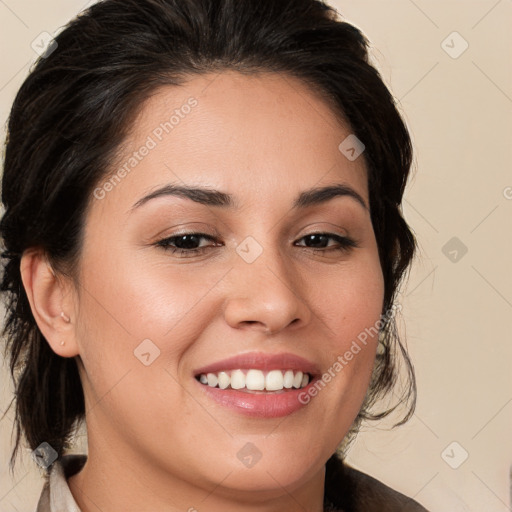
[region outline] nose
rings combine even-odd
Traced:
[[[230,273],[230,284],[227,291],[228,297],[225,304],[224,312],[225,320],[231,327],[239,329],[247,329],[261,331],[267,334],[275,334],[287,328],[297,329],[309,323],[312,313],[303,295],[305,288],[304,282],[290,264],[286,265],[282,258],[275,253],[271,254],[269,250],[265,250],[261,256],[254,262],[248,263],[240,259]]]

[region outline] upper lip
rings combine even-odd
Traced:
[[[264,371],[277,370],[294,370],[315,375],[319,373],[317,366],[313,363],[304,358],[291,353],[286,353],[270,354],[259,352],[250,352],[237,355],[233,357],[218,361],[198,369],[194,372],[196,376],[209,373],[215,373],[226,370],[245,369],[258,369]]]

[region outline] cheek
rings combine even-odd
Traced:
[[[364,333],[371,329],[372,334],[376,328],[372,329],[379,322],[382,312],[384,293],[384,283],[382,271],[378,259],[369,253],[367,258],[362,259],[349,265],[335,276],[324,280],[322,287],[316,289],[315,296],[311,302],[319,316],[324,319],[337,346],[337,350],[343,350],[354,340],[359,337],[364,338]],[[368,336],[368,340],[376,341],[376,336]]]
[[[81,278],[83,283],[80,299],[80,316],[83,320],[79,334],[81,355],[87,369],[93,371],[101,367],[109,367],[109,374],[118,374],[135,362],[139,364],[134,353],[144,341],[149,348],[153,346],[144,340],[150,340],[154,346],[149,352],[159,353],[159,364],[165,360],[167,365],[174,366],[182,353],[188,349],[213,320],[216,311],[211,302],[212,292],[225,274],[225,269],[211,266],[206,270],[177,269],[161,264],[153,264],[135,259],[119,258],[119,261],[94,255],[95,264],[84,264],[84,272]],[[104,385],[111,385],[110,381]]]
[[[382,312],[384,288],[384,282],[380,264],[377,258],[372,256],[365,260],[361,260],[335,279],[325,281],[323,293],[319,293],[313,302],[317,305],[316,314],[322,318],[329,334],[328,341],[324,342],[325,370],[313,394],[317,392],[332,404],[333,415],[339,419],[332,422],[336,429],[343,424],[347,429],[359,411],[369,384],[374,364],[379,332],[382,325]]]
[[[80,319],[78,335],[80,346],[80,354],[85,370],[82,375],[84,390],[94,414],[88,418],[91,423],[111,414],[123,423],[126,434],[136,439],[138,434],[146,429],[147,418],[158,416],[162,420],[155,427],[155,434],[173,421],[178,413],[186,422],[188,417],[198,413],[177,381],[175,369],[182,356],[200,335],[208,321],[206,315],[209,311],[201,300],[214,283],[214,276],[197,275],[192,279],[183,280],[183,273],[166,271],[148,266],[129,266],[127,257],[122,264],[98,258],[98,264],[85,266],[88,270],[82,276],[83,285],[80,300]]]

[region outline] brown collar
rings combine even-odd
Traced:
[[[326,464],[326,475],[324,505],[324,509],[343,512],[428,512],[425,508],[412,499],[392,489],[376,479],[349,466],[337,455],[333,455]]]

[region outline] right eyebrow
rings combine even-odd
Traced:
[[[180,186],[172,184],[168,184],[154,191],[140,199],[133,205],[132,210],[136,209],[151,200],[163,196],[175,196],[187,198],[198,203],[209,206],[214,206],[230,208],[238,208],[232,195],[218,190],[201,187]]]

